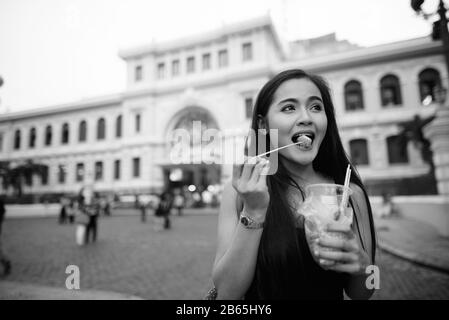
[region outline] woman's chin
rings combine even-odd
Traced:
[[[312,149],[312,150],[305,152],[296,152],[286,155],[286,158],[290,161],[303,166],[310,165],[316,157],[317,153]]]

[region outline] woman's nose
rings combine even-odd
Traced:
[[[299,112],[296,122],[296,125],[310,125],[312,124],[312,120],[309,114],[306,110],[303,110]]]

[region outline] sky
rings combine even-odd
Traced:
[[[334,32],[341,41],[345,39],[362,46],[370,46],[430,35],[431,22],[418,17],[410,7],[410,0],[212,0],[0,0],[0,76],[5,81],[0,90],[0,113],[26,110],[98,96],[122,92],[126,87],[126,63],[117,55],[120,49],[192,35],[219,28],[225,24],[270,14],[287,40],[304,39]],[[424,9],[429,12],[437,8],[438,0],[426,0]]]

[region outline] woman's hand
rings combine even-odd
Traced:
[[[336,223],[330,223],[327,227],[326,231],[318,238],[314,240],[314,245],[315,243],[313,254],[322,268],[327,270],[331,270],[339,272],[343,272],[355,275],[365,274],[366,267],[370,264],[370,259],[368,255],[361,247],[349,225],[344,225]],[[328,250],[332,248],[332,252]]]
[[[256,159],[246,159],[244,164],[236,164],[233,168],[233,174],[232,185],[241,197],[243,201],[246,212],[252,215],[257,219],[264,218],[269,204],[270,198],[266,182],[266,178],[269,168],[269,161],[261,157],[257,157]]]

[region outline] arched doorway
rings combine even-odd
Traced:
[[[169,161],[162,165],[165,187],[172,189],[188,189],[201,192],[205,190],[213,190],[220,184],[221,178],[221,164],[213,161],[204,161],[204,154],[201,153],[208,147],[209,141],[203,141],[203,136],[206,130],[212,129],[219,130],[217,122],[208,110],[196,106],[192,106],[184,109],[175,116],[172,120],[167,131],[166,139],[167,149],[169,154],[173,154],[175,149],[184,150],[179,156],[184,157],[183,161],[173,161],[169,156]],[[179,132],[186,134],[188,138],[180,140],[175,137],[179,136]],[[221,153],[221,149],[216,151]]]

